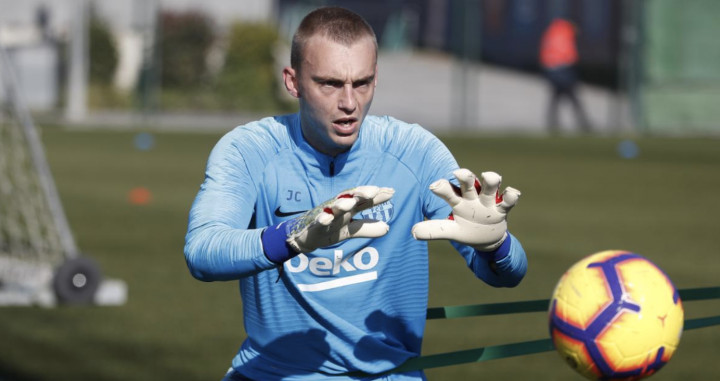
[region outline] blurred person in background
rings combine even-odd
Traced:
[[[291,65],[282,71],[285,89],[299,101],[299,112],[289,115],[269,117],[236,128],[220,139],[208,158],[205,178],[190,211],[184,255],[191,274],[201,281],[239,280],[246,336],[223,380],[425,380],[423,371],[382,375],[421,353],[428,294],[428,239],[449,239],[477,277],[493,287],[513,287],[520,282],[526,272],[526,255],[519,241],[507,231],[506,216],[521,194],[510,187],[500,194],[500,175],[486,171],[477,178],[470,170],[460,168],[444,144],[424,128],[389,117],[368,115],[377,82],[377,42],[373,30],[361,16],[340,7],[323,7],[308,14],[300,24],[291,44]]]
[[[577,29],[573,23],[563,18],[555,18],[542,35],[540,46],[540,64],[550,85],[550,97],[548,109],[547,124],[549,132],[557,133],[559,129],[559,120],[560,102],[565,98],[571,102],[577,121],[579,129],[583,132],[591,132],[591,125],[576,91],[578,54],[576,39]]]

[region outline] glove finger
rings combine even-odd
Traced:
[[[517,201],[521,195],[520,191],[516,189],[511,187],[507,187],[501,196],[503,201],[496,206],[500,209],[500,211],[506,214],[516,205]]]
[[[343,239],[350,238],[374,238],[384,236],[389,230],[389,225],[382,221],[366,219],[359,219],[357,220],[353,220],[346,226],[342,228],[342,233]]]
[[[379,192],[380,188],[376,186],[370,185],[362,185],[364,186],[359,186],[345,191],[338,195],[337,198],[350,197],[354,197],[362,199],[370,199],[374,197]]]
[[[496,203],[496,195],[500,186],[502,179],[500,175],[494,172],[483,172],[480,177],[481,187],[481,192],[479,197],[480,201],[484,206],[489,207],[493,207]]]
[[[453,207],[458,204],[462,201],[461,197],[457,195],[450,182],[445,179],[441,179],[431,184],[429,188],[433,193],[446,201],[449,205]]]
[[[389,200],[394,195],[395,191],[393,188],[385,187],[381,187],[383,188],[379,188],[379,190],[377,194],[373,197],[373,205],[378,205],[383,203]]]
[[[476,200],[478,197],[478,193],[475,187],[476,177],[470,170],[463,168],[454,171],[453,173],[459,182],[460,186],[460,189],[463,199],[468,200]]]
[[[371,197],[366,197],[370,194],[364,194],[360,196],[362,197],[355,196],[358,200],[357,204],[355,205],[353,210],[354,214],[358,212],[372,207],[383,203],[389,200],[394,194],[394,189],[385,187],[381,188],[375,187],[377,189]]]
[[[338,216],[344,213],[351,211],[358,202],[355,198],[343,198],[335,200],[330,207],[331,212],[334,216]]]
[[[325,208],[321,214],[316,220],[326,226],[332,225],[336,227],[347,224],[355,213],[353,210],[357,202],[356,198],[341,198],[333,201],[329,208]]]
[[[348,189],[338,194],[335,198],[331,200],[331,203],[334,203],[340,200],[349,199],[354,199],[356,204],[352,205],[360,204],[364,206],[369,203],[368,200],[371,200],[378,193],[379,189],[377,186],[366,185],[364,186],[359,186],[354,188]]]
[[[420,222],[414,225],[412,229],[412,234],[415,239],[420,240],[427,240],[446,239],[455,240],[459,232],[459,227],[455,221],[451,220],[429,220]]]
[[[356,204],[356,200],[352,198],[342,198],[340,199],[335,199],[325,203],[311,211],[310,214],[313,222],[326,226],[330,225],[334,221],[340,217],[341,222],[344,216]]]
[[[332,212],[327,209],[317,215],[314,222],[324,226],[327,226],[331,224],[335,219],[335,215],[331,213]]]

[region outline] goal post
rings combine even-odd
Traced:
[[[10,55],[4,47],[0,45],[0,252],[0,305],[40,305],[51,306],[57,304],[123,304],[126,297],[126,287],[122,281],[103,279],[100,269],[92,259],[81,255],[74,239],[45,156],[45,152],[30,113],[24,102]]]

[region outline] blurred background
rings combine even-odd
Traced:
[[[714,0],[693,0],[681,5],[671,0],[638,1],[618,0],[403,0],[381,1],[341,0],[335,1],[265,0],[139,0],[125,1],[97,0],[17,1],[1,0],[0,39],[19,68],[18,76],[28,103],[39,119],[91,124],[188,124],[227,128],[257,114],[288,111],[295,107],[279,86],[279,69],[288,63],[288,42],[301,17],[314,6],[332,4],[344,6],[363,14],[376,30],[381,48],[379,86],[373,113],[391,114],[434,130],[457,129],[492,131],[543,132],[549,90],[538,61],[541,34],[554,17],[564,17],[575,23],[578,33],[580,96],[591,123],[599,133],[717,133],[719,112],[720,52],[715,38],[720,28],[713,18],[720,7]],[[570,113],[563,111],[563,128],[570,131],[575,122]]]
[[[376,30],[380,47],[378,85],[371,113],[389,115],[430,128],[446,143],[461,164],[477,173],[490,168],[503,174],[506,184],[524,191],[519,207],[513,210],[511,226],[529,254],[529,273],[516,289],[492,289],[477,281],[448,244],[430,244],[430,307],[546,299],[564,271],[583,256],[605,249],[628,249],[645,255],[665,270],[678,288],[718,287],[720,241],[717,237],[720,183],[720,47],[719,0],[314,0],[23,0],[0,0],[0,225],[0,381],[77,380],[219,380],[245,336],[236,282],[201,283],[190,277],[182,255],[188,210],[198,189],[209,152],[225,131],[262,116],[292,112],[298,107],[281,86],[281,68],[289,64],[289,39],[305,13],[320,5],[341,5],[362,14]],[[545,312],[473,319],[428,321],[423,351],[426,355],[548,337]],[[577,32],[577,95],[592,129],[585,131],[567,101],[561,104],[558,122],[549,125],[551,87],[540,63],[542,35],[557,16],[572,21]],[[53,305],[46,294],[34,292],[22,307],[5,292],[14,280],[26,288],[47,285],[60,271],[52,267],[78,255],[94,260],[104,279],[117,280],[105,307]],[[429,380],[511,379],[580,380],[554,352],[429,370]],[[685,333],[673,360],[653,380],[710,380],[719,378],[720,329],[711,327]],[[687,319],[718,315],[720,300],[684,304]],[[29,258],[46,266],[33,273],[15,260]]]

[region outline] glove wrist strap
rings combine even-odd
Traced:
[[[261,240],[264,253],[269,260],[275,263],[281,263],[298,255],[299,253],[292,248],[287,242],[287,231],[286,227],[287,221],[267,227],[261,234]]]
[[[495,262],[499,261],[507,257],[510,251],[511,240],[507,232],[500,245],[493,249],[489,251],[485,250],[476,249],[482,258]]]

